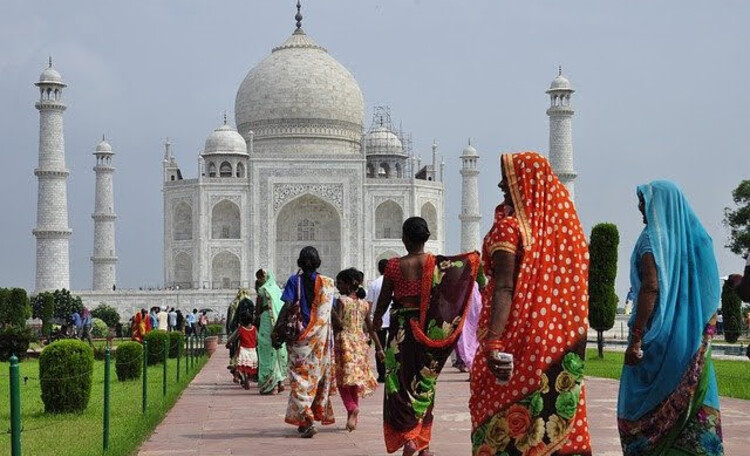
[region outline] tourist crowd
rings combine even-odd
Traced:
[[[346,430],[357,430],[361,399],[382,384],[383,434],[386,451],[429,456],[439,375],[453,352],[453,365],[470,373],[471,441],[474,455],[593,455],[586,410],[585,355],[588,327],[588,243],[572,200],[545,158],[533,152],[501,155],[501,200],[480,252],[441,257],[424,251],[431,232],[424,218],[409,217],[401,227],[405,256],[382,260],[377,264],[380,275],[364,290],[365,275],[353,267],[340,271],[333,279],[318,272],[322,262],[315,247],[303,247],[296,262],[299,269],[280,288],[270,270],[256,271],[255,302],[241,289],[229,310],[226,322],[232,379],[246,388],[256,381],[260,394],[278,394],[290,385],[285,422],[296,427],[301,437],[310,438],[317,434],[316,422],[326,426],[335,423],[333,395],[338,394],[347,412]],[[711,340],[716,331],[720,284],[712,241],[679,188],[666,180],[638,186],[636,194],[644,228],[631,254],[631,283],[634,302],[616,412],[624,455],[723,455],[719,397],[711,356]],[[152,327],[200,333],[205,315],[166,313],[166,309],[143,310],[133,319],[133,337],[139,339]],[[744,300],[750,300],[750,256],[744,274],[728,278]],[[374,353],[377,371],[370,368]]]

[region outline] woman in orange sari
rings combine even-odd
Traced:
[[[132,329],[132,340],[142,343],[145,336],[151,329],[150,318],[147,313],[146,309],[142,309],[134,315]]]
[[[499,185],[506,198],[497,209],[493,227],[485,237],[483,247],[483,269],[488,277],[478,329],[479,346],[472,370],[470,408],[472,419],[472,443],[474,455],[592,455],[586,416],[583,370],[588,322],[588,249],[586,239],[568,191],[559,181],[546,159],[534,152],[501,155],[502,181]]]

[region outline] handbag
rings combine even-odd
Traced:
[[[301,274],[298,274],[297,292],[295,302],[290,304],[285,304],[281,311],[275,324],[271,336],[272,345],[275,349],[279,349],[285,343],[291,343],[296,342],[304,331],[304,326],[302,322],[300,301],[301,297]]]

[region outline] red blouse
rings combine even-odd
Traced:
[[[385,271],[384,276],[390,280],[393,284],[393,298],[397,301],[402,298],[409,297],[420,296],[422,291],[421,286],[421,281],[419,278],[414,280],[408,280],[403,276],[400,265],[400,258],[393,258],[388,261]]]
[[[254,326],[250,329],[240,326],[239,333],[239,338],[240,346],[244,348],[257,348],[257,332]]]

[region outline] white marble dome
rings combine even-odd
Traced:
[[[249,72],[238,89],[235,104],[235,118],[238,130],[248,142],[252,130],[255,142],[270,139],[287,140],[301,138],[309,139],[342,140],[358,145],[361,140],[364,116],[364,100],[359,85],[350,72],[310,38],[300,28]]]
[[[65,86],[65,85],[59,72],[56,71],[51,65],[43,71],[40,76],[38,84],[52,84]]]
[[[551,83],[549,90],[572,90],[572,86],[569,80],[561,74],[558,74]]]
[[[368,132],[365,138],[366,152],[368,155],[373,154],[404,154],[403,146],[401,141],[397,135],[384,126],[380,126]]]
[[[467,157],[477,157],[478,155],[477,151],[470,143],[463,149],[462,154],[462,156]]]
[[[214,130],[206,139],[203,155],[222,154],[236,154],[247,155],[247,145],[243,137],[233,128],[227,124],[223,124]]]
[[[96,153],[112,153],[112,148],[110,144],[103,138],[101,142],[100,141],[96,147]]]

